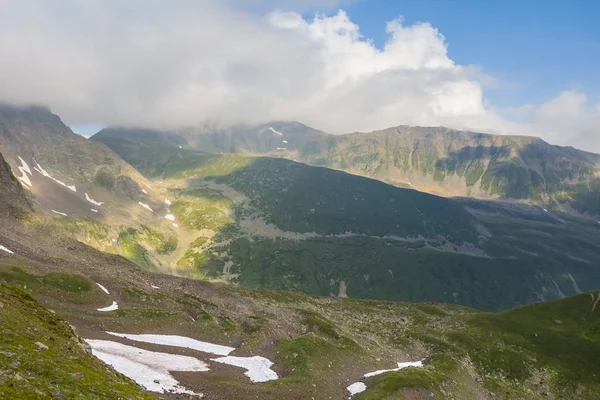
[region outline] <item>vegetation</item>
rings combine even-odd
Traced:
[[[0,335],[1,341],[0,362],[2,373],[0,379],[0,397],[8,399],[40,399],[73,398],[99,399],[114,398],[151,399],[155,397],[145,393],[139,387],[121,375],[109,369],[101,362],[86,351],[82,339],[75,334],[68,323],[56,315],[43,308],[26,292],[0,284]]]

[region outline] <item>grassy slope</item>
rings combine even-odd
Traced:
[[[427,367],[386,374],[364,380],[369,388],[359,399],[484,399],[491,395],[499,399],[530,399],[559,398],[600,399],[598,355],[600,336],[600,310],[592,311],[595,298],[586,294],[558,301],[533,305],[498,314],[478,313],[471,309],[451,305],[397,303],[349,299],[333,300],[289,292],[275,292],[203,285],[168,277],[154,277],[162,290],[146,289],[144,273],[134,281],[109,281],[110,292],[119,294],[121,309],[117,312],[98,315],[92,308],[107,301],[107,297],[86,277],[69,273],[39,275],[14,266],[15,261],[0,262],[0,281],[24,287],[88,334],[99,329],[129,332],[169,332],[240,346],[236,354],[262,354],[274,360],[282,379],[262,385],[253,385],[243,380],[200,375],[192,380],[215,399],[239,399],[251,396],[267,399],[289,398],[296,399],[342,397],[345,387],[366,372],[393,367],[395,361],[414,360],[427,357]],[[64,394],[81,393],[88,399],[112,389],[135,399],[136,389],[117,376],[112,376],[76,345],[69,327],[54,315],[43,310],[24,293],[1,288],[2,318],[8,318],[9,324],[2,324],[2,346],[10,353],[18,353],[20,362],[9,376],[17,372],[38,390],[59,390]],[[34,341],[43,341],[50,350],[39,351]],[[3,380],[0,390],[11,390],[10,381]],[[82,371],[83,377],[74,380],[71,374]],[[51,368],[59,357],[61,368]],[[26,352],[10,349],[22,345]],[[21,390],[16,398],[28,398]],[[30,354],[39,358],[28,362]]]
[[[155,397],[146,394],[129,380],[109,369],[84,349],[83,342],[73,331],[68,323],[42,307],[24,291],[0,284],[0,336],[1,340],[0,363],[2,372],[0,379],[0,397],[8,399],[36,399],[69,398],[103,399],[111,398],[150,399]],[[89,281],[54,274],[43,280],[44,284],[53,287],[61,287],[68,292],[75,290],[81,285],[89,285]],[[89,291],[92,286],[85,286]]]
[[[600,230],[594,224],[564,215],[562,221],[534,207],[513,210],[508,206],[487,202],[450,200],[331,170],[311,167],[281,159],[257,158],[232,154],[214,155],[175,148],[170,148],[140,164],[148,175],[177,182],[196,177],[232,188],[245,197],[243,204],[201,183],[180,184],[171,192],[174,202],[171,208],[178,221],[203,243],[185,244],[189,248],[179,249],[171,267],[188,276],[213,279],[226,279],[250,288],[293,289],[319,295],[338,294],[343,281],[349,296],[396,300],[455,302],[486,310],[496,310],[577,293],[571,275],[582,290],[592,290],[600,284],[600,275],[593,266],[599,252]],[[285,232],[310,235],[302,239],[262,237],[261,227],[250,226],[250,236],[240,231],[239,223],[257,217]],[[152,260],[145,249],[153,245],[137,240],[120,247],[130,259],[151,268]],[[399,236],[411,241],[374,238],[366,236]],[[202,231],[217,232],[212,240]],[[343,236],[348,232],[363,236],[353,237]]]

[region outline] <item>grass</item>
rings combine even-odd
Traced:
[[[111,370],[90,354],[84,351],[80,339],[74,333],[69,324],[59,317],[43,308],[24,291],[0,285],[0,317],[2,321],[0,328],[1,347],[0,362],[2,373],[0,377],[0,398],[21,400],[30,399],[77,398],[98,399],[111,398],[152,399],[156,397],[145,393],[128,379]]]
[[[232,200],[226,197],[219,192],[207,189],[195,189],[176,192],[176,199],[171,207],[171,211],[181,223],[189,229],[198,230],[206,229],[217,230],[231,222],[229,215],[231,208],[233,204]]]

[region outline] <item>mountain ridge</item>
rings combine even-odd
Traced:
[[[374,178],[394,185],[445,196],[464,196],[480,198],[504,198],[518,201],[523,200],[546,207],[592,215],[600,213],[600,207],[595,200],[600,197],[600,155],[568,147],[555,146],[533,136],[497,135],[456,130],[443,127],[416,127],[402,126],[371,132],[358,132],[339,135],[330,135],[303,125],[303,130],[310,133],[298,139],[293,127],[288,130],[285,124],[280,122],[275,131],[268,131],[269,124],[238,126],[232,135],[218,130],[209,134],[196,132],[191,128],[183,135],[174,130],[168,134],[177,138],[184,148],[206,151],[282,157]],[[110,147],[120,130],[108,128],[92,136],[91,140],[103,141]],[[122,146],[113,144],[113,148],[125,159],[131,159],[131,154]],[[220,145],[217,138],[227,136],[228,145]],[[250,139],[262,144],[246,145]]]

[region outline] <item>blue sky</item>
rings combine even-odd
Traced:
[[[418,22],[429,22],[445,36],[448,47],[449,57],[459,64],[474,64],[482,66],[485,71],[501,82],[497,88],[486,92],[487,97],[499,107],[508,107],[528,103],[539,104],[567,89],[574,89],[586,91],[592,103],[600,102],[600,1],[568,0],[506,0],[500,1],[470,0],[367,0],[343,6],[353,21],[359,25],[364,36],[372,39],[379,48],[386,41],[385,22],[402,14],[408,25]]]

